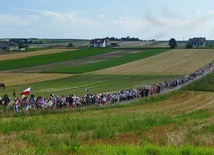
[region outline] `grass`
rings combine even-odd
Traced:
[[[214,72],[213,72],[204,77],[200,79],[199,79],[193,83],[191,83],[181,89],[185,90],[198,91],[214,92]]]
[[[114,49],[106,48],[104,49],[85,49],[72,51],[56,53],[52,54],[48,54],[44,55],[34,56],[26,58],[11,60],[0,61],[0,70],[5,70],[22,68],[35,66],[52,63],[57,62],[70,60],[83,58],[84,57],[91,56],[95,55],[102,54],[115,51]]]
[[[63,109],[65,110],[48,111],[23,113],[15,114],[11,113],[5,114],[2,106],[0,109],[0,139],[1,147],[0,154],[51,154],[55,155],[74,154],[134,154],[157,155],[174,154],[178,155],[195,154],[205,154],[209,155],[214,153],[213,130],[213,101],[208,99],[214,99],[211,92],[205,93],[184,91],[176,91],[168,94],[154,96],[147,98],[142,98],[126,104],[117,104],[100,107],[81,108],[73,110]],[[20,92],[30,86],[32,87],[32,92],[35,96],[40,95],[45,96],[53,93],[58,95],[75,93],[77,95],[81,95],[85,94],[85,88],[88,88],[91,94],[97,93],[113,91],[141,86],[147,84],[151,84],[178,77],[179,76],[161,75],[97,75],[85,74],[83,75],[76,75],[72,77],[55,80],[24,85],[16,85],[7,87],[5,91],[0,93],[7,93],[11,96],[13,88]],[[206,77],[200,85],[207,86],[202,83],[213,85],[212,74],[210,79]]]
[[[49,50],[51,48],[28,48],[25,50],[20,52],[20,53],[23,52],[33,52],[43,50]]]
[[[121,145],[106,145],[98,144],[92,147],[86,147],[82,149],[80,147],[79,152],[83,150],[85,154],[126,154],[132,154],[151,155],[164,155],[168,154],[173,155],[182,155],[191,154],[198,155],[202,154],[204,155],[208,155],[213,153],[213,149],[209,149],[201,147],[197,147],[187,146],[178,147],[170,146],[158,147],[154,145],[148,144],[143,147],[139,146]]]
[[[59,79],[48,81],[33,83],[24,85],[8,86],[4,92],[0,92],[0,95],[4,93],[8,93],[10,96],[12,93],[13,89],[15,89],[17,93],[22,91],[28,87],[31,87],[31,93],[35,95],[49,96],[51,93],[59,95],[65,95],[72,94],[81,95],[81,96],[85,94],[85,88],[89,89],[90,93],[95,94],[115,91],[119,91],[123,89],[142,87],[143,85],[147,85],[156,83],[161,82],[167,79],[171,79],[179,76],[162,75],[164,76],[148,75],[96,75],[88,74],[86,75],[77,75],[66,78]]]
[[[177,91],[172,93],[149,98],[143,98],[132,103],[119,106],[116,108],[109,108],[107,107],[90,110],[83,109],[77,112],[71,111],[66,113],[46,115],[31,116],[28,114],[17,114],[16,117],[1,118],[0,122],[1,148],[1,154],[87,154],[171,154],[212,154],[214,150],[212,138],[213,124],[205,124],[204,126],[202,122],[213,117],[210,115],[206,115],[206,110],[196,110],[195,113],[180,113],[175,116],[169,114],[170,110],[160,111],[155,110],[156,103],[163,104],[167,100],[173,100],[175,95],[181,95],[186,92]],[[205,117],[199,117],[195,120],[196,114],[205,115]],[[185,117],[188,116],[188,119],[180,119],[181,117]],[[193,121],[195,125],[191,125]],[[178,139],[175,138],[179,135]],[[20,147],[14,147],[18,145]]]
[[[168,51],[168,49],[154,49],[150,50],[145,50],[141,52],[127,55],[122,57],[109,59],[104,61],[87,64],[84,65],[67,68],[63,68],[49,71],[47,72],[62,73],[68,73],[77,74],[89,72],[94,71],[101,69],[107,68],[123,64],[134,61],[142,59],[155,55]]]
[[[205,119],[211,117],[213,115],[212,112],[211,112],[207,110],[203,110],[202,109],[188,113],[184,113],[179,116],[178,117],[178,118],[187,119],[195,119],[193,120],[201,119]]]

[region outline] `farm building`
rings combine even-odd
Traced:
[[[197,37],[189,39],[189,44],[192,45],[193,49],[195,47],[205,47],[206,45],[206,38],[202,37]]]
[[[19,45],[11,41],[0,41],[0,50],[6,50],[10,51],[19,50]]]
[[[106,47],[107,43],[107,40],[103,38],[104,39],[92,39],[90,42],[90,47]]]

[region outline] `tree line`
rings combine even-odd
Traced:
[[[128,36],[126,37],[117,38],[115,37],[107,37],[105,38],[111,41],[142,41],[138,38]]]

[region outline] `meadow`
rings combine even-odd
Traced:
[[[201,79],[197,80],[194,84],[190,84],[182,89],[184,90],[188,90],[201,91],[214,92],[214,81],[213,83],[214,79],[214,72],[206,76],[206,78]]]
[[[35,95],[49,96],[50,94],[54,94],[59,96],[64,95],[74,94],[80,96],[82,96],[86,94],[85,89],[87,88],[91,94],[97,94],[109,92],[113,92],[127,89],[132,88],[142,87],[144,85],[154,84],[160,82],[164,81],[166,79],[170,79],[178,77],[179,76],[162,75],[164,76],[148,75],[95,75],[91,74],[83,75],[74,75],[66,77],[62,77],[64,74],[63,74],[60,79],[60,75],[57,74],[57,79],[52,79],[54,80],[48,79],[46,81],[44,76],[41,78],[45,81],[35,82],[34,84],[33,80],[31,83],[8,86],[5,91],[11,96],[14,88],[18,94],[28,87],[31,87],[31,93]],[[2,93],[2,96],[4,92],[0,92],[0,96]]]
[[[122,57],[120,57],[108,59],[104,61],[97,62],[81,65],[67,68],[63,68],[55,70],[50,71],[48,72],[61,73],[67,73],[78,74],[95,71],[98,70],[108,68],[119,65],[124,64],[138,60],[139,60],[156,55],[165,52],[169,50],[167,49],[150,49],[148,50],[144,50],[141,52],[134,53],[126,55]]]
[[[74,59],[79,59],[85,57],[106,53],[116,51],[113,49],[90,49],[84,50],[86,49],[80,50],[77,52],[73,50],[69,51],[65,50],[68,52],[59,52],[52,54],[46,54],[35,56],[34,55],[32,56],[27,57],[18,59],[13,59],[0,61],[0,70],[6,70],[22,68],[30,67],[35,66],[46,64],[48,64],[61,61],[66,61]]]
[[[212,121],[213,119],[213,102],[214,97],[212,93],[208,93],[186,92],[178,91],[173,93],[158,96],[154,96],[150,98],[142,98],[128,104],[120,104],[110,105],[103,107],[93,107],[86,109],[78,109],[70,111],[58,112],[52,112],[44,111],[39,114],[32,113],[15,115],[1,118],[0,128],[1,146],[1,154],[88,154],[177,154],[211,154],[214,152],[213,145],[213,129],[214,125]],[[200,103],[201,107],[208,98],[212,99],[208,107],[198,108]],[[200,95],[200,100],[197,99]],[[192,102],[193,98],[195,102]]]
[[[30,111],[26,113],[5,113],[4,107],[0,107],[0,154],[59,154],[134,154],[157,155],[174,154],[178,155],[191,154],[205,154],[209,155],[214,153],[214,134],[213,113],[214,109],[213,78],[214,73],[212,73],[188,85],[181,90],[174,91],[160,95],[154,95],[147,98],[141,98],[125,103],[108,104],[105,106],[93,106],[85,108],[69,109],[44,110],[40,112]],[[121,56],[117,58],[111,58],[94,64],[101,66],[108,62],[107,68],[94,71],[91,69],[86,70],[84,65],[77,65],[82,74],[30,73],[10,73],[10,68],[5,68],[5,72],[1,69],[0,81],[7,81],[6,86],[6,90],[0,92],[0,96],[7,92],[11,97],[13,89],[18,93],[30,86],[32,87],[32,94],[37,95],[47,96],[53,93],[59,95],[75,94],[80,96],[85,94],[85,88],[88,88],[91,94],[107,92],[118,91],[122,89],[141,87],[144,85],[148,85],[183,76],[188,71],[192,72],[204,66],[213,61],[213,52],[201,49],[195,50],[156,50],[156,53],[143,56],[144,51]],[[29,57],[32,63],[39,58],[47,59],[49,54],[50,58],[61,57],[54,62],[66,61],[68,56],[76,52],[76,50],[71,52],[64,52],[32,56]],[[74,56],[75,59],[80,58],[104,54],[105,53],[114,52],[119,49],[81,49],[82,53]],[[20,58],[22,59],[7,60],[13,66],[17,63],[23,64],[18,67],[27,67],[21,62],[28,58]],[[123,65],[126,65],[126,71],[116,68],[121,66],[111,59],[120,60],[124,59]],[[158,67],[165,62],[165,71],[154,72],[154,66]],[[140,64],[139,61],[151,62],[149,66]],[[130,63],[137,63],[141,67],[135,69]],[[189,62],[188,70],[181,71],[187,63]],[[170,64],[175,65],[175,72],[171,71]],[[19,76],[19,78],[14,79],[15,76]],[[1,60],[1,64],[6,61]],[[69,73],[71,68],[67,68]],[[137,60],[139,56],[141,60]],[[44,63],[52,63],[48,61]]]

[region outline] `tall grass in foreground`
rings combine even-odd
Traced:
[[[150,98],[143,98],[130,103],[124,104],[112,105],[104,107],[94,107],[87,109],[82,109],[76,112],[70,112],[62,114],[59,113],[54,115],[41,115],[32,117],[27,114],[17,114],[16,117],[4,118],[0,119],[1,150],[0,154],[87,154],[174,154],[209,154],[214,152],[213,148],[214,144],[212,140],[213,136],[213,123],[206,123],[206,120],[212,118],[212,110],[197,110],[194,112],[188,114],[180,112],[176,115],[172,116],[168,114],[168,111],[163,111],[161,112],[154,109],[157,102],[160,104],[167,100],[173,99],[174,95],[181,95],[185,92],[176,91],[166,95],[154,96]],[[210,116],[206,114],[210,112]],[[200,117],[196,116],[200,113]],[[142,109],[148,109],[145,111]]]
[[[133,146],[127,145],[109,145],[97,144],[99,145],[92,146],[80,147],[79,150],[77,149],[76,153],[91,154],[106,154],[104,155],[113,154],[119,154],[117,155],[124,154],[129,154],[152,155],[203,155],[209,155],[213,154],[214,149],[210,148],[209,149],[207,148],[201,147],[185,146],[185,145],[180,147],[170,146],[159,147],[154,145],[146,144],[144,147],[132,145]]]

